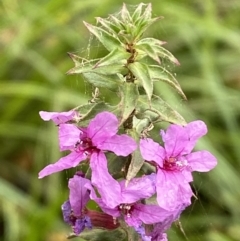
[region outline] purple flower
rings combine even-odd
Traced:
[[[198,139],[207,133],[207,128],[203,121],[193,121],[184,127],[176,125],[170,125],[166,132],[161,131],[161,135],[164,142],[165,148],[161,147],[159,144],[148,138],[140,140],[140,150],[142,155],[145,160],[154,162],[157,168],[157,178],[156,184],[158,204],[163,208],[171,211],[183,203],[189,203],[192,195],[192,191],[189,184],[192,180],[192,171],[207,172],[216,166],[217,162],[216,158],[212,154],[207,151],[199,151],[191,153]]]
[[[114,197],[117,201],[115,207],[108,206],[108,204],[102,198],[97,196],[92,186],[88,184],[84,185],[90,190],[90,198],[96,202],[104,212],[108,214],[113,216],[114,218],[123,217],[126,223],[130,226],[134,228],[141,236],[144,241],[151,241],[150,237],[145,234],[145,231],[142,225],[145,224],[153,224],[157,223],[162,222],[172,216],[175,211],[169,211],[162,208],[157,205],[146,205],[141,203],[140,200],[142,199],[151,197],[155,192],[155,174],[150,174],[152,175],[132,179],[126,187],[126,181],[122,181],[118,183],[121,192],[115,192]],[[112,187],[110,182],[109,185],[105,187],[108,192]]]
[[[68,122],[72,120],[77,120],[79,118],[79,114],[78,112],[74,110],[71,110],[67,112],[52,112],[40,111],[39,114],[41,118],[45,121],[47,121],[51,120],[57,125],[62,124]]]
[[[92,228],[90,217],[88,217],[85,213],[85,207],[90,198],[89,199],[89,194],[88,189],[84,187],[86,184],[90,184],[90,181],[76,174],[73,178],[69,179],[69,186],[68,184],[70,191],[69,200],[65,202],[62,206],[62,211],[64,219],[65,222],[69,224],[72,228],[74,233],[78,236],[84,229],[86,227],[90,229]]]
[[[150,233],[146,234],[151,237],[151,241],[167,241],[167,235],[165,232],[171,227],[172,223],[180,218],[180,215],[185,208],[191,204],[189,203],[185,203],[187,204],[182,204],[182,206],[179,206],[178,209],[177,209],[170,213],[171,214],[167,217],[161,222],[154,224],[153,229]]]
[[[86,128],[80,128],[72,124],[59,124],[59,143],[61,151],[70,150],[70,154],[59,159],[56,163],[48,165],[39,174],[39,178],[70,168],[75,167],[82,161],[90,158],[90,164],[92,171],[92,184],[98,188],[101,195],[104,200],[108,199],[109,206],[114,206],[116,201],[113,197],[113,193],[116,191],[121,192],[117,183],[108,172],[107,161],[104,151],[111,151],[120,156],[126,156],[133,152],[137,148],[137,144],[132,138],[127,135],[117,135],[118,127],[118,121],[115,115],[109,112],[101,112],[94,117]],[[111,189],[107,194],[104,187],[110,183],[112,183]]]

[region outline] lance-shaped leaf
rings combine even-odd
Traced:
[[[161,66],[157,65],[149,65],[148,67],[150,75],[153,81],[162,81],[168,84],[176,90],[185,100],[187,99],[185,95],[182,90],[180,85],[173,75],[171,73]]]
[[[156,45],[155,44],[154,49],[159,56],[165,58],[169,59],[172,62],[177,65],[180,65],[179,61],[172,55],[173,54],[161,46],[160,45]]]
[[[144,64],[139,62],[136,62],[129,64],[128,67],[133,74],[141,83],[144,89],[145,90],[149,100],[151,100],[151,98],[153,91],[153,83],[151,79],[151,77],[149,73],[147,65]]]
[[[116,38],[111,35],[107,32],[101,28],[96,26],[94,26],[88,23],[84,22],[85,25],[92,34],[96,36],[96,37],[104,46],[107,50],[111,51],[121,46],[121,42]]]
[[[145,53],[145,54],[154,60],[158,63],[161,64],[161,62],[157,53],[154,49],[154,48],[151,44],[145,43],[141,43],[143,44],[137,44],[135,45],[135,49],[136,49],[138,53],[140,49],[142,51]]]
[[[78,111],[79,111],[80,115],[79,121],[83,126],[88,125],[89,121],[95,117],[96,115],[97,114],[104,111],[108,111],[114,113],[115,115],[119,115],[119,110],[118,106],[112,106],[103,102],[100,102],[96,103],[90,103],[82,105],[79,106],[74,109]]]
[[[122,26],[117,25],[110,21],[106,19],[100,18],[102,17],[97,17],[96,19],[98,23],[99,23],[103,26],[102,27],[106,28],[104,29],[108,31],[106,32],[109,32],[113,34],[113,36],[118,38],[117,34],[122,30],[124,30],[120,27]]]
[[[114,91],[118,91],[119,86],[122,84],[122,83],[118,76],[116,75],[106,75],[98,73],[90,72],[86,72],[88,73],[83,73],[83,75],[87,81],[91,84],[96,87],[101,87]]]
[[[145,4],[141,3],[139,4],[138,4],[137,8],[135,10],[132,15],[132,19],[135,24],[136,22],[140,17],[142,13],[142,9]]]
[[[167,43],[153,38],[145,38],[143,39],[142,39],[136,43],[136,48],[137,48],[146,52],[147,55],[155,60],[159,63],[160,63],[158,56],[159,57],[166,58],[172,62],[177,65],[181,65],[180,64],[176,58],[167,50],[160,45]]]
[[[135,177],[141,168],[144,162],[144,159],[143,159],[141,154],[139,148],[138,149],[134,151],[131,155],[131,161],[128,170],[126,178],[127,182],[128,183],[131,179]],[[129,132],[129,133],[132,138],[139,144],[139,136],[137,132],[133,129]]]
[[[98,61],[94,67],[94,68],[98,68],[98,67],[110,65],[115,64],[117,63],[121,65],[121,66],[127,64],[127,60],[131,55],[131,54],[127,52],[124,48],[118,48],[113,50],[110,53],[104,57],[99,61]]]
[[[176,111],[171,107],[162,99],[159,96],[153,95],[151,100],[151,104],[149,104],[149,100],[148,100],[147,96],[143,95],[139,96],[139,97],[135,113],[135,116],[140,119],[144,119],[144,118],[148,119],[152,122],[165,121],[171,123],[182,125],[186,125],[186,122],[182,116]]]
[[[140,19],[136,24],[137,28],[136,28],[137,30],[135,34],[135,40],[138,40],[147,29],[148,28],[154,23],[159,20],[163,19],[163,17],[161,16],[154,18],[147,21],[142,18],[140,18]]]
[[[81,57],[69,52],[67,53],[72,60],[74,62],[75,66],[76,67],[82,64],[80,63],[83,61],[83,57],[82,59]]]
[[[94,67],[99,60],[99,59],[95,60],[92,60],[92,61],[77,65],[77,66],[71,69],[66,73],[70,75],[73,74],[79,74],[91,72],[102,74],[106,74],[111,75],[119,73],[123,73],[124,74],[127,70],[123,64],[119,64],[119,63],[103,66],[97,67],[99,68],[94,68]]]
[[[138,87],[136,84],[128,82],[125,82],[122,87],[121,90],[121,100],[120,104],[121,114],[121,120],[119,125],[122,125],[128,118],[134,110],[136,106],[138,99],[139,96]]]
[[[123,3],[123,6],[121,10],[121,17],[124,23],[126,24],[133,21],[132,20],[132,19],[128,10],[125,3]]]

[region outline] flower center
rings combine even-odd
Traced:
[[[80,139],[75,145],[75,151],[79,151],[84,152],[84,154],[88,156],[89,155],[96,149],[95,145],[94,147],[90,138],[85,137],[85,138]]]
[[[133,204],[132,204],[120,204],[118,207],[119,210],[122,214],[128,216],[126,217],[130,217],[131,215],[132,210],[133,212],[134,206]]]
[[[188,167],[188,161],[186,160],[179,160],[176,158],[172,157],[168,158],[170,159],[164,160],[163,169],[171,171],[180,171],[184,169],[186,167]]]

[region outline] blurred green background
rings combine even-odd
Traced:
[[[97,16],[104,17],[121,9],[122,2],[118,0],[20,0],[1,0],[0,5],[0,126],[0,240],[9,241],[59,241],[66,240],[66,235],[71,229],[62,222],[60,206],[67,197],[67,180],[72,175],[71,171],[62,172],[38,181],[37,174],[46,164],[56,161],[60,156],[57,140],[57,128],[51,123],[43,122],[39,117],[39,110],[54,111],[68,110],[80,104],[86,103],[91,97],[92,88],[83,81],[80,76],[68,76],[64,73],[74,66],[66,52],[80,54],[89,47],[89,34],[83,24],[83,20],[94,24]],[[163,15],[165,18],[153,26],[147,34],[168,42],[165,47],[173,53],[181,63],[180,67],[170,67],[177,77],[188,98],[188,103],[181,100],[164,86],[157,87],[156,93],[160,93],[171,101],[172,105],[189,121],[196,119],[204,120],[208,124],[209,134],[198,143],[198,148],[207,149],[217,156],[219,162],[217,168],[208,174],[196,174],[193,186],[198,197],[182,216],[181,223],[186,235],[185,237],[176,224],[169,232],[169,240],[233,241],[240,240],[240,63],[240,0],[210,0],[206,1],[196,0],[152,0],[153,16]],[[102,52],[102,47],[93,43],[93,50],[96,54]],[[138,4],[136,0],[127,0],[126,4]],[[111,95],[107,95],[106,100],[111,101]]]

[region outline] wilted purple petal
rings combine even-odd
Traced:
[[[141,154],[144,159],[148,161],[152,161],[156,162],[161,168],[163,165],[163,161],[165,158],[165,152],[164,148],[160,146],[160,145],[152,140],[153,139],[148,138],[146,139],[141,139],[140,142],[140,148]]]
[[[139,200],[144,198],[148,198],[155,194],[156,192],[155,181],[154,183],[151,177],[156,175],[154,174],[150,175],[147,175],[140,178],[135,178],[130,181],[126,187],[126,181],[121,181],[120,184],[122,191],[122,198],[121,202],[124,203],[133,203]]]
[[[151,241],[151,239],[152,241],[151,236],[147,236],[145,232],[145,230],[143,226],[138,226],[140,227],[134,227],[135,231],[141,236],[142,240],[143,241]]]
[[[94,117],[89,124],[88,129],[87,127],[88,132],[88,136],[92,141],[95,146],[96,146],[117,133],[118,127],[118,121],[117,117],[113,114],[109,112],[101,112]]]
[[[125,135],[115,135],[109,138],[103,142],[96,146],[102,150],[106,150],[114,152],[116,155],[121,156],[126,156],[136,150],[137,146],[136,142],[130,137],[129,136],[124,134]]]
[[[73,223],[71,219],[71,206],[69,200],[67,201],[65,201],[62,205],[61,207],[64,221],[70,225],[73,225]]]
[[[90,162],[90,166],[92,171],[92,177],[91,179],[92,183],[98,190],[104,203],[110,208],[112,208],[116,207],[119,203],[119,197],[121,197],[121,192],[120,187],[117,181],[109,174],[107,164],[107,160],[103,152],[94,152],[91,156]]]
[[[73,152],[68,155],[59,159],[56,163],[52,164],[51,164],[47,166],[39,172],[39,174],[38,178],[42,178],[51,174],[67,169],[74,167],[76,167],[80,162],[86,158],[86,156],[81,152]]]
[[[76,111],[72,110],[71,110],[67,112],[52,112],[40,111],[39,114],[41,118],[45,121],[47,121],[51,120],[57,125],[65,123],[71,120],[75,117],[79,115],[78,114]]]
[[[187,203],[191,200],[192,192],[189,184],[185,179],[181,172],[177,172],[161,170],[158,170],[157,175],[157,181],[156,185],[157,193],[157,199],[159,206],[165,209],[170,211],[175,210],[178,206],[184,204],[182,203]]]
[[[82,215],[82,211],[85,207],[90,198],[89,195],[88,189],[84,185],[91,182],[87,179],[77,175],[74,175],[74,177],[70,179],[69,180],[68,186],[70,190],[70,193],[69,198],[71,206],[75,216],[80,216]]]
[[[78,218],[76,219],[75,224],[73,227],[73,230],[76,235],[79,235],[85,228],[86,227],[91,229],[92,227],[91,221],[89,217],[85,216],[86,217]]]
[[[161,133],[162,139],[163,139],[166,152],[166,156],[167,158],[179,156],[183,151],[185,147],[189,142],[188,137],[188,135],[185,130],[184,127],[177,125],[173,124],[168,127],[168,128],[165,133],[162,129]]]
[[[206,151],[198,151],[190,154],[185,157],[189,163],[193,171],[206,172],[214,168],[217,164],[217,160],[210,152]]]
[[[82,132],[78,127],[72,124],[62,124],[60,125],[59,126],[59,143],[60,149],[61,151],[68,150],[73,150],[76,143],[79,141],[80,135]]]

